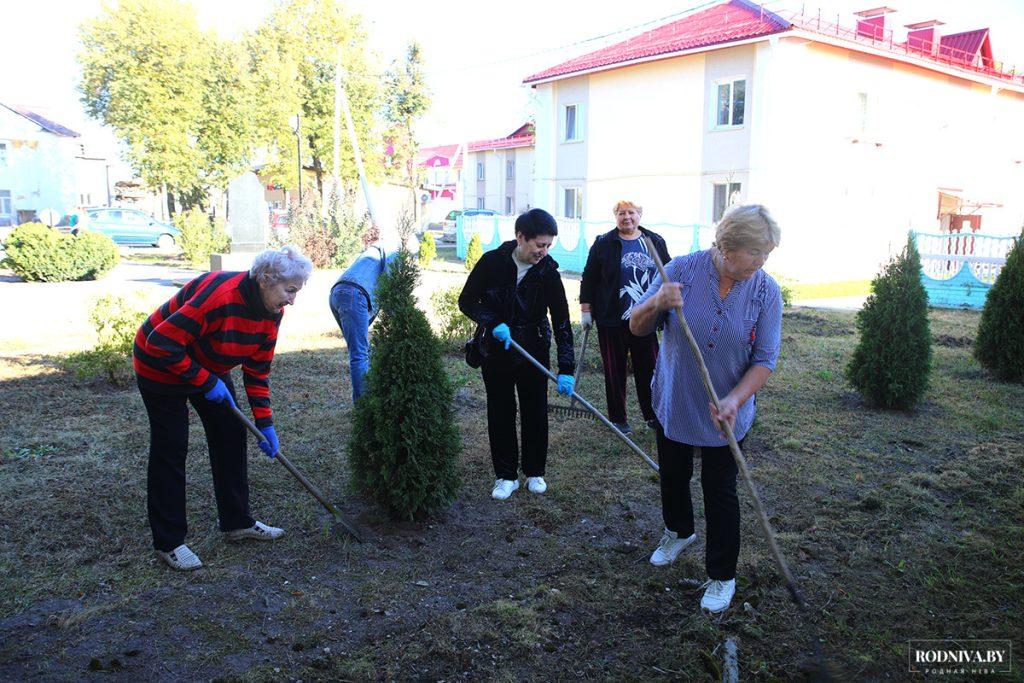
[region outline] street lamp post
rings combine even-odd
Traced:
[[[298,204],[301,204],[302,186],[301,173],[302,175],[301,152],[301,121],[300,114],[295,114],[290,119],[291,126],[296,135],[297,149],[298,192]]]

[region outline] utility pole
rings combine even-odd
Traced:
[[[334,80],[335,95],[334,104],[333,131],[333,183],[336,201],[340,201],[340,150],[342,95],[342,57],[341,50],[339,46],[336,55],[336,64]],[[324,201],[325,207],[328,202]]]

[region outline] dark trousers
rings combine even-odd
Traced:
[[[659,349],[656,332],[640,337],[632,335],[625,320],[622,325],[615,327],[598,326],[598,335],[605,379],[605,387],[609,419],[614,423],[626,423],[626,391],[627,353],[632,356],[633,372],[640,409],[644,420],[647,421],[655,418],[651,403],[651,383]]]
[[[729,580],[735,578],[740,543],[739,508],[736,486],[738,470],[728,445],[720,447],[701,447],[701,483],[703,492],[706,522],[706,570],[709,578],[715,580]],[[693,446],[674,441],[666,437],[660,425],[657,430],[658,459],[660,468],[661,498],[665,528],[687,538],[694,533],[694,521],[690,485],[693,469]]]
[[[167,553],[183,543],[187,533],[185,483],[185,464],[188,444],[189,418],[186,402],[190,402],[201,419],[207,438],[215,494],[221,530],[226,531],[250,527],[255,523],[249,513],[249,491],[247,475],[247,445],[245,427],[226,407],[206,400],[201,393],[188,395],[171,396],[154,393],[139,387],[149,417],[151,433],[147,483],[147,509],[155,548]],[[234,391],[229,374],[222,378],[234,397]]]
[[[522,472],[527,477],[544,476],[548,443],[547,388],[548,378],[534,367],[524,362],[513,367],[484,361],[482,369],[487,399],[488,432],[491,454],[496,478],[514,480],[518,478],[519,462],[519,451],[516,432],[516,394],[518,391],[522,442]]]

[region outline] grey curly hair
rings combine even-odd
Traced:
[[[304,282],[311,276],[313,265],[310,259],[304,255],[296,245],[287,245],[279,249],[267,249],[256,256],[250,269],[249,274],[253,279],[271,284],[283,281],[300,280]]]
[[[737,249],[753,247],[758,248],[770,247],[774,248],[779,245],[781,237],[780,228],[763,205],[757,204],[736,206],[725,213],[716,228],[714,245],[722,252],[729,252]]]

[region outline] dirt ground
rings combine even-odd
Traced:
[[[993,382],[969,356],[977,314],[934,311],[935,361],[932,387],[917,412],[889,413],[866,408],[841,377],[856,338],[852,313],[786,309],[782,362],[759,400],[759,416],[747,446],[747,457],[783,550],[812,608],[803,615],[789,602],[748,504],[744,501],[737,595],[725,615],[709,619],[698,608],[703,570],[703,539],[667,569],[648,564],[662,527],[656,475],[593,422],[552,419],[546,495],[519,490],[507,503],[494,502],[481,379],[454,354],[446,364],[459,389],[453,416],[461,428],[463,489],[452,506],[419,523],[394,523],[349,488],[345,448],[350,429],[349,390],[341,340],[325,303],[333,273],[312,281],[283,325],[271,392],[283,451],[367,533],[360,545],[335,529],[284,468],[250,448],[251,505],[259,519],[287,528],[288,536],[273,544],[226,544],[219,536],[202,431],[193,429],[188,467],[190,544],[205,563],[195,574],[173,574],[153,559],[145,513],[145,471],[148,431],[137,390],[70,378],[58,365],[66,341],[43,324],[28,348],[5,345],[0,362],[0,608],[0,679],[5,680],[376,680],[720,680],[725,638],[738,642],[741,679],[784,680],[807,678],[815,640],[843,680],[906,680],[908,639],[1011,638],[1019,652],[1024,626],[1024,417],[1024,387]],[[580,382],[580,392],[603,405],[599,374],[593,364]],[[424,293],[464,276],[454,269],[430,274]],[[694,474],[697,533],[703,535],[703,503]],[[653,434],[640,428],[635,441],[653,455]],[[153,298],[167,298],[174,287],[155,283]],[[38,303],[35,317],[45,319],[49,304]]]

